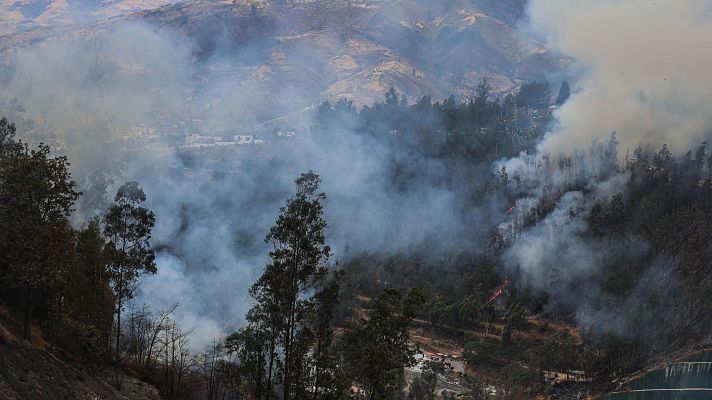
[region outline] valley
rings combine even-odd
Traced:
[[[707,395],[710,389],[708,354],[712,341],[712,88],[706,81],[712,62],[712,13],[707,2],[499,0],[0,0],[0,399],[277,400],[392,400],[649,399]]]

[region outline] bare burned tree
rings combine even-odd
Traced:
[[[159,338],[159,342],[162,349],[162,364],[165,374],[163,385],[162,396],[164,399],[171,400],[178,398],[185,378],[193,367],[197,364],[195,355],[191,354],[189,346],[189,337],[191,330],[183,330],[171,317],[162,332]]]

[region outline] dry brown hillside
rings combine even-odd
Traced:
[[[31,343],[21,339],[18,335],[19,326],[0,305],[0,400],[62,400],[66,399],[87,400],[101,399],[112,400],[158,400],[160,397],[157,389],[135,378],[113,368],[99,366],[91,363],[81,362],[45,341],[40,330],[34,326],[34,337]],[[116,381],[121,381],[121,390],[116,389]]]
[[[144,24],[176,36],[176,42],[191,47],[195,69],[184,98],[191,99],[191,118],[223,120],[241,113],[261,121],[292,116],[318,104],[321,100],[349,99],[358,107],[382,100],[385,92],[392,87],[412,100],[427,95],[440,99],[453,95],[460,100],[472,99],[477,85],[485,76],[496,94],[515,90],[522,82],[545,79],[547,73],[560,70],[568,61],[520,30],[517,19],[524,9],[524,1],[463,0],[436,2],[430,0],[290,1],[220,1],[192,0],[109,18],[102,17],[87,23],[36,25],[31,29],[0,37],[0,56],[6,53],[10,57],[28,46],[44,46],[54,43],[88,43],[121,27]],[[230,101],[217,95],[215,85],[237,95]],[[128,72],[126,64],[118,63],[112,68],[129,73],[145,73],[141,67]],[[10,18],[11,12],[0,9],[0,20]],[[56,2],[47,0],[50,9]],[[274,107],[277,98],[281,107]],[[91,14],[103,16],[102,11]]]

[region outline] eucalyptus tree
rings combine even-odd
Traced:
[[[229,338],[232,346],[242,353],[239,357],[247,368],[257,398],[271,396],[273,386],[281,386],[285,400],[305,397],[312,385],[304,383],[310,380],[310,355],[316,342],[318,352],[324,349],[322,342],[327,336],[323,322],[315,318],[315,313],[325,311],[320,294],[324,291],[328,273],[327,264],[331,248],[326,244],[325,231],[327,224],[323,216],[323,202],[327,196],[319,190],[320,177],[311,171],[301,174],[296,180],[296,192],[280,210],[277,220],[264,241],[271,246],[270,259],[262,275],[249,291],[255,303],[247,316],[249,325]]]
[[[121,312],[127,301],[134,297],[140,279],[144,274],[156,272],[155,255],[150,245],[151,232],[155,222],[155,216],[152,211],[140,205],[147,199],[144,192],[137,182],[127,182],[118,189],[112,205],[104,218],[104,234],[107,240],[105,251],[111,278],[111,283],[116,299],[116,318],[115,359],[120,362]]]

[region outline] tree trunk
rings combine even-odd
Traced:
[[[257,355],[257,369],[255,372],[255,390],[254,397],[257,399],[261,399],[264,388],[263,384],[264,382],[264,375],[265,355],[262,348]]]
[[[30,341],[32,340],[32,325],[31,327],[32,319],[32,314],[33,302],[32,289],[28,288],[26,294],[26,300],[24,309],[23,328],[23,339]]]
[[[288,310],[289,315],[287,317],[287,325],[285,328],[283,333],[284,337],[283,352],[284,352],[283,377],[283,400],[289,400],[290,370],[290,355],[291,345],[290,341],[291,331],[291,310]]]
[[[115,361],[120,364],[120,341],[121,321],[121,317],[120,319],[121,314],[122,300],[119,294],[118,298],[116,330],[115,347]]]
[[[266,400],[269,400],[271,396],[272,383],[273,365],[275,350],[275,338],[273,334],[270,343],[270,351],[269,360],[268,375],[266,392],[265,396]]]
[[[291,400],[290,391],[292,368],[292,354],[294,322],[294,317],[296,306],[296,299],[293,299],[291,305],[290,313],[287,326],[284,350],[285,355],[284,360],[284,377],[283,400]]]
[[[323,332],[322,328],[320,326],[319,331],[318,339],[316,347],[315,366],[315,372],[314,393],[313,400],[317,400],[319,388],[321,370],[320,372],[322,352]]]

